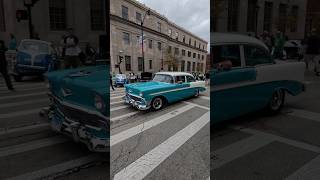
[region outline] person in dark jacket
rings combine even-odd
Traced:
[[[320,40],[318,36],[316,35],[316,31],[314,28],[311,32],[310,36],[309,36],[306,41],[306,45],[305,60],[307,70],[309,67],[309,65],[310,62],[316,63],[314,61],[315,55],[316,57],[319,53],[320,44]]]
[[[113,92],[115,90],[113,86],[112,77],[111,73],[110,75],[110,87],[111,85]]]
[[[4,41],[0,40],[0,72],[5,80],[7,87],[9,90],[13,91],[14,89],[12,85],[10,77],[8,73],[7,67],[7,63],[5,53],[7,51],[7,47],[6,49]]]

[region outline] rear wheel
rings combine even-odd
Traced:
[[[275,114],[273,113],[278,113],[281,109],[284,103],[285,99],[285,91],[281,89],[276,90],[274,93],[273,93],[268,105],[268,109],[271,113]]]
[[[152,100],[151,105],[152,109],[157,111],[158,110],[162,109],[164,105],[165,102],[163,98],[159,97],[156,97]]]

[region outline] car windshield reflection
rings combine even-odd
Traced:
[[[173,83],[173,80],[171,76],[169,75],[160,74],[156,74],[153,79],[153,81],[159,82],[172,83]]]

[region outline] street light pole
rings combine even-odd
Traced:
[[[28,18],[29,24],[28,22],[29,30],[29,36],[31,40],[33,37],[34,32],[33,34],[34,28],[32,22],[32,17],[31,10],[34,5],[38,0],[24,0],[24,5],[27,9],[28,14]]]
[[[145,65],[144,50],[144,36],[143,25],[146,15],[150,15],[150,10],[147,10],[145,13],[141,22],[141,32],[142,48],[142,72],[145,72]]]

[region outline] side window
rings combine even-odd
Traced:
[[[195,81],[194,77],[190,76],[187,76],[187,82],[195,82]]]
[[[217,67],[220,64],[227,63],[231,65],[233,67],[241,67],[241,61],[240,50],[240,46],[238,45],[220,45],[218,46],[213,46],[212,49],[213,54],[211,60],[212,61],[211,64],[213,64],[213,67]]]
[[[176,76],[175,78],[175,82],[178,83],[185,83],[185,76]]]
[[[244,52],[246,64],[246,66],[255,66],[261,64],[267,64],[272,63],[272,59],[267,50],[261,47],[250,45],[245,45],[244,48]]]

